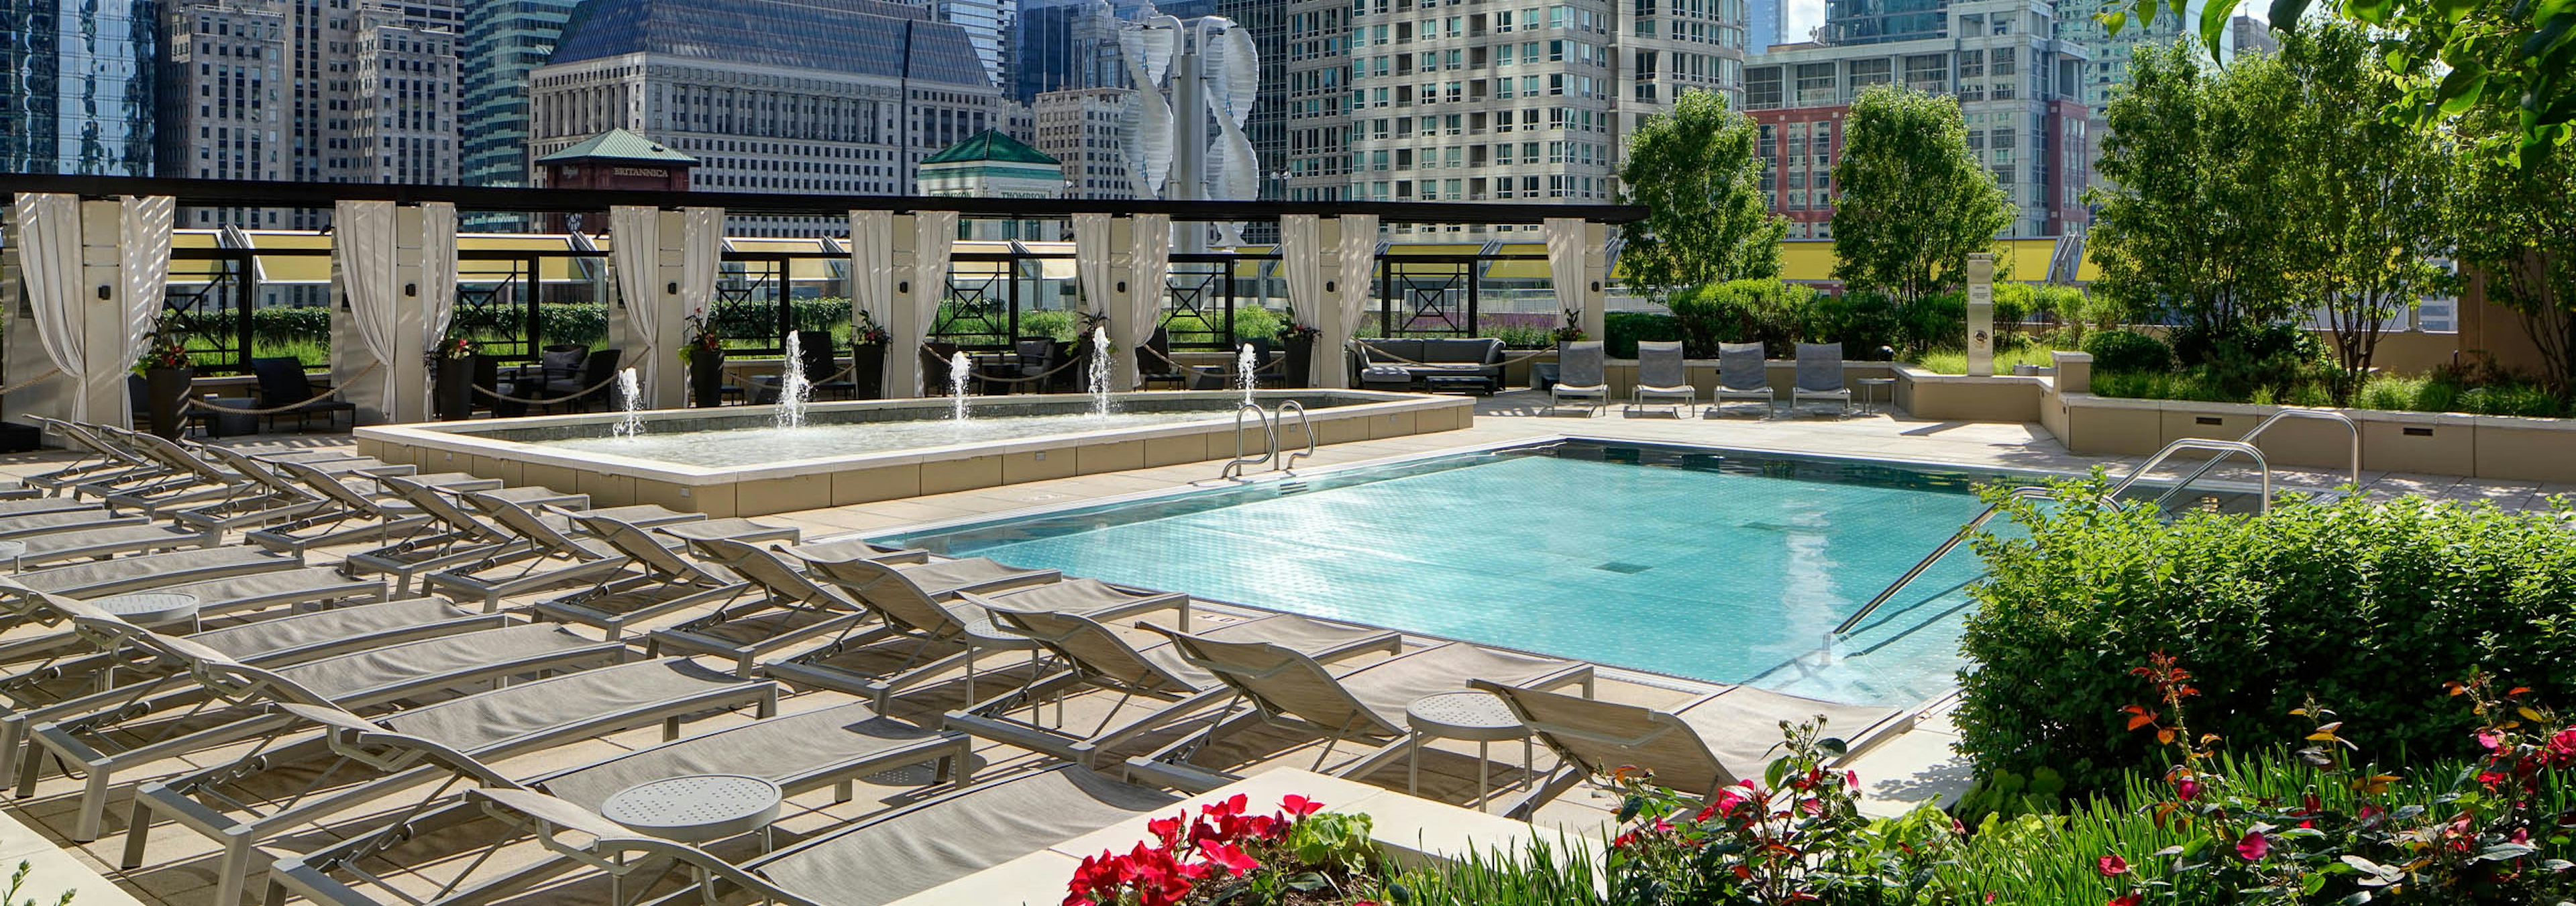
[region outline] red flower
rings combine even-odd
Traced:
[[[1208,864],[1220,866],[1237,875],[1243,875],[1258,867],[1259,863],[1251,856],[1231,844],[1215,843],[1203,847],[1199,850],[1207,859]]]
[[[2184,801],[2194,801],[2201,790],[2201,784],[2194,779],[2184,778],[2176,782],[2177,795]]]
[[[2237,842],[2236,849],[2240,857],[2248,861],[2258,861],[2264,858],[2268,853],[2270,842],[2264,834],[2258,832],[2247,834]]]
[[[1183,818],[1176,816],[1170,818],[1156,819],[1148,822],[1148,831],[1166,846],[1172,846],[1179,840]]]
[[[1282,801],[1282,809],[1292,817],[1301,818],[1314,813],[1322,808],[1322,804],[1299,794],[1287,794]]]
[[[2131,869],[2123,858],[2115,854],[2101,856],[2097,861],[2097,869],[2105,877],[2123,875]]]
[[[2141,906],[2144,896],[2140,893],[2133,892],[2107,901],[2106,906]]]

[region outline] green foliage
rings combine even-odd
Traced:
[[[2093,356],[2095,372],[2124,372],[2163,373],[2173,368],[2173,351],[2162,340],[2137,332],[2122,330],[2096,332],[2084,341],[2083,350]]]
[[[1988,169],[1967,146],[1965,122],[1956,99],[1888,83],[1869,87],[1854,101],[1845,121],[1846,144],[1832,175],[1840,191],[1831,220],[1837,261],[1832,276],[1857,289],[1874,289],[1909,304],[1943,287],[1961,284],[1968,254],[1992,248],[1994,237],[2011,222],[2014,209]]]
[[[1732,281],[1700,286],[1673,296],[1667,301],[1690,355],[1702,358],[1716,358],[1719,344],[1733,342],[1762,342],[1768,357],[1785,358],[1793,354],[1795,343],[1810,334],[1808,321],[1814,315],[1816,293],[1810,288],[1773,279]]]
[[[1387,880],[1381,902],[1396,906],[1608,906],[1609,902],[1598,887],[1592,861],[1581,847],[1575,846],[1561,852],[1541,835],[1533,835],[1520,852],[1470,850],[1463,859],[1444,864],[1413,869]]]
[[[2576,196],[2576,149],[2565,149],[2544,158],[2516,158],[2493,146],[2479,146],[2461,156],[2453,211],[2460,263],[2485,274],[2486,298],[2519,314],[2525,331],[2543,359],[2542,384],[2563,397],[2576,397],[2576,207],[2567,202]]]
[[[2296,78],[2273,56],[2249,56],[2220,71],[2204,70],[2193,48],[2179,43],[2167,47],[2140,46],[2131,54],[2129,86],[2109,105],[2096,186],[2084,196],[2098,210],[2086,250],[2103,272],[2091,288],[2133,313],[2157,317],[2214,338],[2290,319],[2299,304],[2287,280],[2290,231],[2283,199],[2292,193],[2289,138],[2281,124],[2293,121],[2302,102]]]
[[[2006,770],[1998,770],[1977,782],[1959,798],[1950,811],[1962,822],[1975,825],[1995,819],[2058,812],[2063,805],[2065,786],[2064,779],[2053,769],[2044,765],[2033,769],[2028,775]]]
[[[1626,203],[1647,207],[1648,219],[1622,227],[1626,244],[1620,263],[1631,284],[1659,293],[1673,288],[1776,275],[1780,268],[1779,242],[1786,232],[1786,219],[1772,213],[1762,189],[1762,168],[1756,156],[1758,129],[1749,116],[1729,110],[1725,96],[1711,90],[1681,91],[1671,112],[1653,115],[1631,136],[1620,175]]]
[[[327,344],[330,336],[332,310],[327,307],[298,307],[271,306],[254,308],[250,314],[253,343],[285,345],[301,342],[315,342]]]
[[[1604,349],[1607,356],[1613,358],[1635,358],[1637,353],[1637,344],[1642,341],[1666,342],[1685,339],[1684,327],[1676,316],[1640,312],[1609,312],[1604,315]]]
[[[1269,339],[1277,346],[1277,337],[1284,322],[1282,315],[1269,309],[1257,306],[1246,305],[1235,308],[1233,316],[1232,335],[1237,343],[1248,342],[1255,338]]]
[[[1023,336],[1043,336],[1062,343],[1069,343],[1075,340],[1080,329],[1079,317],[1075,312],[1064,310],[1041,310],[1037,311],[1024,311],[1019,314],[1019,334]]]
[[[2450,168],[2442,138],[2383,117],[2382,110],[2401,101],[2407,85],[2376,73],[2376,47],[2369,36],[2352,27],[2328,21],[2284,36],[2280,61],[2295,80],[2299,100],[2294,119],[2277,125],[2307,152],[2285,175],[2293,189],[2277,201],[2285,211],[2291,284],[2331,331],[2336,366],[2327,373],[2329,390],[2337,404],[2348,402],[2370,371],[2375,349],[2389,321],[2414,308],[2421,297],[2447,293],[2455,281],[2432,261],[2452,248],[2446,217]]]
[[[2288,498],[2260,517],[2191,512],[2170,521],[2144,505],[2125,511],[1993,496],[2027,538],[1990,531],[1972,541],[1990,573],[1969,592],[1979,606],[1968,616],[1961,646],[1978,668],[1961,672],[1960,743],[1984,776],[2052,767],[2077,791],[2109,790],[2122,770],[2159,760],[2154,744],[2125,732],[2119,710],[2139,694],[2123,671],[2161,650],[2180,656],[2204,672],[2196,729],[2237,740],[2267,740],[2298,727],[2284,717],[2308,695],[2337,703],[2352,721],[2374,728],[2363,754],[2404,752],[2415,758],[2459,757],[2468,741],[2468,716],[2444,705],[2441,681],[2479,666],[2558,701],[2576,697],[2576,637],[2563,629],[2576,607],[2576,533],[2559,513],[2514,513],[2408,497],[2382,502],[2355,495],[2326,504]],[[2081,500],[2105,488],[2097,481],[2060,487],[2062,499]]]
[[[1500,325],[1480,328],[1477,335],[1481,337],[1500,339],[1507,348],[1522,349],[1546,348],[1554,345],[1553,331],[1546,327],[1531,325]],[[1614,316],[1620,313],[1609,313]]]
[[[2041,343],[2025,342],[2009,348],[1999,347],[1993,355],[1993,367],[1996,374],[2009,374],[2016,365],[2030,365],[2040,367],[2054,367],[2053,354],[2058,348]],[[1967,354],[1962,348],[1930,351],[1909,358],[1913,363],[1936,374],[1953,375],[1965,375],[1967,368]]]
[[[23,859],[11,874],[5,889],[0,889],[0,906],[37,906],[37,899],[30,897],[22,901],[18,898],[32,869],[32,862]],[[67,906],[74,900],[77,893],[77,889],[66,889],[55,902],[53,906]]]

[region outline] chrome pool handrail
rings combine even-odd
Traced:
[[[2274,412],[2235,441],[2250,445],[2276,423],[2288,418],[2307,418],[2341,423],[2348,430],[2350,442],[2348,478],[2350,484],[2358,488],[2361,468],[2361,441],[2357,425],[2346,415],[2328,410],[2287,408]],[[2183,477],[2155,501],[2160,508],[2189,485],[2213,471],[2233,450],[2220,452]]]
[[[1220,480],[1240,479],[1244,467],[1248,465],[1266,465],[1275,461],[1278,455],[1278,443],[1275,424],[1270,413],[1249,402],[1242,402],[1236,407],[1234,430],[1237,448],[1234,459],[1224,466],[1220,474]],[[1266,448],[1260,457],[1245,456],[1243,445],[1243,416],[1246,411],[1251,412],[1260,425],[1264,433]]]
[[[1306,444],[1304,451],[1288,453],[1280,466],[1280,470],[1292,472],[1298,459],[1311,457],[1316,453],[1318,440],[1309,420],[1307,411],[1300,401],[1288,400],[1275,407],[1272,414],[1273,426],[1284,424],[1289,413],[1293,412],[1298,427],[1305,437]]]

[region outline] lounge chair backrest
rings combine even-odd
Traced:
[[[1267,714],[1291,716],[1336,731],[1362,730],[1385,735],[1403,735],[1407,730],[1389,724],[1355,698],[1324,667],[1303,653],[1279,645],[1249,641],[1219,641],[1147,624],[1145,628],[1170,637],[1184,660],[1212,673]]]
[[[505,529],[548,550],[576,556],[586,556],[579,544],[536,513],[516,502],[477,492],[468,492],[464,496],[468,503]]]
[[[1596,341],[1566,343],[1560,352],[1559,383],[1574,387],[1588,387],[1606,384],[1606,361],[1603,343]]]
[[[277,494],[300,499],[315,498],[317,493],[287,480],[267,465],[228,447],[208,444],[200,449],[226,467]]]
[[[145,461],[123,447],[104,440],[85,426],[73,422],[31,415],[31,419],[45,426],[66,440],[68,445],[81,447],[93,453],[115,460],[131,464],[141,464]]]
[[[826,581],[839,586],[892,621],[926,633],[943,636],[962,631],[966,628],[913,580],[891,566],[864,558],[850,559],[815,559],[807,561],[809,569]]]
[[[404,499],[428,515],[456,531],[467,533],[473,537],[486,540],[504,540],[507,536],[480,518],[462,508],[436,488],[401,477],[387,476],[378,479],[384,486],[392,489]]]
[[[1767,368],[1764,345],[1760,343],[1729,343],[1720,345],[1720,382],[1723,389],[1741,391],[1768,390]]]
[[[1683,344],[1679,342],[1639,342],[1639,385],[1651,387],[1674,387],[1686,384]]]
[[[1832,392],[1844,389],[1842,343],[1810,344],[1800,343],[1796,350],[1797,385],[1799,390]]]
[[[244,664],[210,647],[183,638],[164,635],[94,610],[88,615],[72,616],[76,631],[106,647],[127,647],[150,653],[177,664],[217,696],[237,704],[256,700],[285,704],[329,704],[331,700],[278,673]]]
[[[773,596],[824,606],[833,606],[855,612],[865,610],[863,606],[814,581],[772,552],[738,540],[722,538],[704,538],[691,541],[694,546],[744,579],[760,586]]]
[[[1656,783],[1691,794],[1708,795],[1738,780],[1689,726],[1675,716],[1647,708],[1470,679],[1469,686],[1500,696],[1527,725],[1567,760],[1598,776],[1631,766],[1653,771]]]
[[[167,439],[144,432],[127,432],[126,441],[153,459],[176,470],[187,472],[215,481],[229,483],[241,480],[206,462],[203,458]]]
[[[382,513],[381,505],[372,498],[351,488],[337,477],[307,463],[280,460],[274,463],[275,467],[284,472],[312,492],[359,512],[373,515]]]
[[[654,574],[683,581],[712,581],[730,585],[732,577],[713,564],[700,564],[679,555],[663,545],[644,529],[614,518],[570,513],[570,518],[589,532]]]
[[[1083,615],[1039,608],[1023,608],[973,594],[961,594],[962,598],[991,612],[997,625],[1040,642],[1087,673],[1099,675],[1128,688],[1189,691],[1191,686],[1144,659],[1137,650],[1105,625]]]

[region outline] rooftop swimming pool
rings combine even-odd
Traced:
[[[1975,555],[1964,550],[1934,567],[1839,645],[1829,665],[1816,656],[1824,635],[1980,510],[1972,486],[2001,476],[1920,466],[1751,454],[1718,450],[1569,441],[1011,518],[929,529],[886,539],[957,556],[977,556],[1211,598],[1569,657],[1712,682],[1742,683],[1836,701],[1897,706],[1925,701],[1952,686],[1967,583],[1981,571]]]

